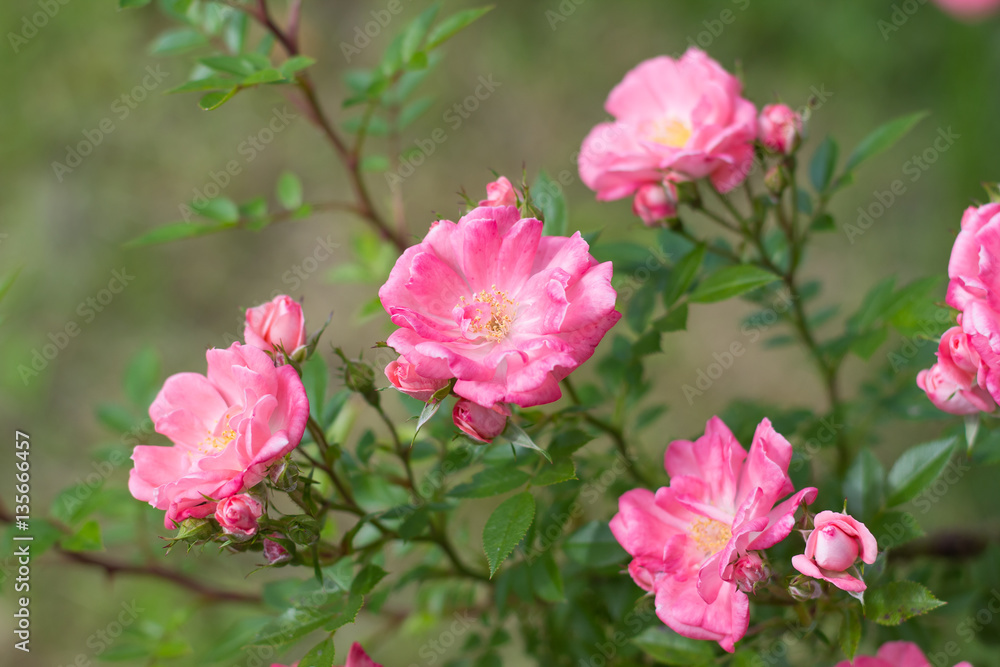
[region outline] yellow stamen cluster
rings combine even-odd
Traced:
[[[206,438],[201,441],[198,446],[198,451],[206,455],[213,455],[222,451],[230,442],[236,438],[236,432],[232,429],[227,427],[219,436],[215,436],[209,431]]]
[[[730,540],[732,535],[730,527],[719,521],[705,517],[701,517],[689,525],[688,534],[706,554],[713,554],[722,550]]]
[[[512,300],[507,292],[497,289],[496,285],[492,285],[490,290],[484,290],[472,295],[472,303],[482,303],[490,306],[490,319],[484,322],[482,310],[476,309],[476,315],[472,318],[468,329],[469,333],[483,336],[494,342],[499,341],[506,337],[512,325],[518,303]],[[467,304],[466,297],[460,297],[459,306],[464,308]]]
[[[676,118],[670,117],[659,120],[654,124],[649,138],[653,141],[670,147],[681,148],[685,146],[692,135],[692,131],[690,127],[682,121]]]

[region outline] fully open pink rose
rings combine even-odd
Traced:
[[[719,191],[726,192],[740,184],[749,173],[753,158],[753,142],[757,133],[756,108],[743,98],[741,83],[702,51],[692,47],[678,60],[663,56],[644,61],[628,73],[609,95],[604,108],[616,120],[595,127],[583,142],[579,159],[580,178],[603,201],[619,199],[631,195],[644,185],[660,183],[667,177],[678,182],[709,177]]]
[[[663,221],[668,218],[676,217],[677,213],[676,205],[678,197],[676,185],[668,180],[662,183],[654,184],[647,184],[640,187],[633,201],[633,213],[642,219],[646,225],[652,226]]]
[[[893,641],[882,644],[877,653],[877,657],[859,656],[852,661],[844,661],[837,663],[836,667],[931,667],[923,652],[916,644],[904,641]],[[954,667],[972,667],[971,663],[964,661],[955,665]]]
[[[355,642],[351,647],[344,667],[383,667],[382,665],[373,661],[366,653],[359,643]],[[270,667],[286,667],[286,666],[275,663]]]
[[[403,360],[394,360],[385,367],[385,375],[392,385],[400,391],[412,397],[425,402],[429,401],[435,392],[447,386],[449,381],[441,379],[430,379],[420,376],[413,365]]]
[[[306,336],[304,315],[300,304],[288,296],[280,295],[269,302],[247,310],[244,336],[246,343],[267,351],[282,349],[290,355],[297,349],[305,345]]]
[[[453,411],[453,420],[456,426],[470,437],[480,442],[491,443],[493,439],[501,434],[505,429],[510,410],[501,404],[496,404],[491,408],[487,408],[465,399],[461,399],[456,402]]]
[[[173,440],[173,446],[136,446],[132,456],[135,465],[130,472],[129,489],[133,496],[166,511],[165,524],[168,528],[188,517],[204,518],[216,511],[216,502],[256,485],[267,475],[268,467],[298,445],[304,432],[309,412],[308,400],[301,380],[291,366],[276,367],[266,353],[258,348],[234,343],[229,349],[211,349],[206,354],[208,365],[207,376],[194,373],[179,373],[168,378],[149,410],[156,431]]]
[[[263,514],[263,506],[258,500],[247,494],[239,494],[222,499],[216,507],[215,516],[224,532],[237,538],[248,538],[256,534],[258,527],[258,521]]]
[[[487,199],[478,202],[480,206],[516,206],[517,200],[515,191],[511,183],[506,177],[500,176],[496,181],[492,182],[487,185]]]
[[[737,586],[753,588],[751,579],[764,577],[761,560],[753,552],[768,548],[790,535],[799,505],[813,501],[818,490],[809,487],[796,492],[787,473],[793,448],[765,419],[758,427],[748,454],[717,416],[707,423],[705,435],[695,441],[672,441],[664,458],[671,484],[653,493],[644,489],[629,490],[619,499],[619,511],[609,525],[617,540],[633,558],[628,570],[639,586],[656,594],[656,613],[665,624],[686,637],[715,640],[729,653],[748,628],[750,599]]]
[[[980,361],[980,356],[971,345],[969,336],[959,327],[953,327],[942,336],[937,353],[938,362],[929,369],[920,371],[917,376],[917,383],[936,407],[946,412],[962,415],[983,412],[991,412],[996,406],[994,400],[984,388],[978,385],[979,374],[986,375]]]
[[[621,317],[615,309],[616,291],[611,287],[612,263],[598,263],[590,254],[588,245],[577,232],[572,237],[542,236],[542,223],[534,218],[520,219],[517,207],[478,207],[456,222],[436,221],[422,242],[405,250],[378,294],[393,323],[402,328],[391,334],[387,341],[420,376],[433,380],[457,379],[453,392],[486,408],[498,403],[514,403],[525,407],[553,402],[562,396],[557,383],[590,357],[603,336]]]
[[[942,9],[959,18],[965,20],[974,20],[986,17],[1000,9],[1000,0],[934,0]]]
[[[846,571],[853,567],[859,557],[864,563],[873,564],[878,552],[875,538],[865,525],[849,515],[830,511],[822,511],[814,519],[814,529],[808,536],[804,554],[793,556],[792,564],[798,571],[808,576],[824,580],[845,591],[857,592],[866,590],[865,582]]]
[[[788,106],[783,104],[766,105],[762,110],[758,122],[758,137],[765,147],[777,153],[787,154],[791,153],[798,143],[803,127],[802,117]]]

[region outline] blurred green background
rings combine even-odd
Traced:
[[[242,333],[242,310],[284,292],[303,299],[312,326],[336,313],[325,339],[355,352],[385,338],[388,318],[359,316],[378,285],[333,283],[329,274],[352,259],[352,239],[362,232],[361,222],[341,214],[159,246],[123,250],[122,242],[181,216],[180,208],[235,159],[241,168],[222,193],[238,201],[271,192],[279,174],[289,168],[303,177],[307,202],[349,197],[342,168],[311,126],[299,117],[251,160],[242,143],[290,103],[271,89],[245,93],[215,112],[200,111],[193,96],[161,94],[187,79],[190,58],[149,56],[149,43],[172,23],[155,10],[117,11],[115,2],[17,0],[0,4],[2,34],[0,128],[0,274],[21,273],[0,307],[0,414],[6,427],[0,493],[11,506],[14,428],[31,433],[33,514],[43,516],[59,489],[87,478],[97,452],[129,451],[118,436],[94,419],[98,404],[125,401],[120,380],[130,357],[147,345],[160,352],[164,373],[204,370],[204,349],[227,344]],[[881,121],[920,109],[931,113],[904,142],[862,167],[858,181],[831,208],[840,224],[850,223],[898,178],[907,190],[864,234],[851,241],[841,228],[816,240],[805,274],[825,280],[823,303],[846,303],[849,313],[873,283],[894,273],[904,280],[943,273],[963,207],[984,196],[979,183],[1000,180],[1000,19],[972,25],[957,22],[927,2],[802,3],[785,0],[688,1],[501,0],[496,9],[445,47],[446,57],[426,82],[436,101],[410,129],[406,144],[445,127],[447,138],[403,186],[411,229],[419,237],[433,219],[457,215],[460,187],[478,199],[493,169],[503,174],[568,171],[571,226],[586,231],[605,229],[605,238],[653,238],[631,215],[627,201],[599,205],[577,177],[573,157],[588,129],[605,118],[602,106],[609,89],[639,60],[699,44],[730,70],[741,66],[748,96],[759,105],[779,99],[799,108],[819,92],[822,102],[810,120],[806,156],[827,132],[835,133],[845,151]],[[739,317],[750,308],[728,304],[693,309],[688,333],[667,337],[654,365],[659,395],[672,407],[657,430],[664,440],[644,442],[643,459],[657,465],[668,439],[698,434],[705,420],[737,396],[751,396],[784,405],[823,406],[821,389],[804,354],[752,344],[723,379],[689,405],[680,390],[734,341],[742,341]],[[11,649],[11,589],[5,581],[0,606],[0,664],[64,666],[95,657],[92,634],[116,618],[124,602],[186,598],[166,585],[125,576],[112,579],[49,554],[33,563],[31,656]],[[311,71],[327,107],[338,115],[346,68],[375,65],[387,41],[429,2],[403,0],[404,11],[348,64],[341,49],[385,2],[306,0],[302,49],[320,61]],[[970,472],[926,520],[927,526],[974,525],[977,508],[998,506],[994,470]],[[239,607],[218,606],[187,620],[158,610],[139,619],[202,645],[240,613]],[[165,561],[230,588],[255,586],[241,581],[253,564],[206,554],[174,552]],[[413,642],[398,634],[380,648],[382,626],[369,619],[338,634],[338,648],[364,637],[374,657],[389,666],[410,664]],[[444,116],[452,105],[473,93],[481,76],[500,84],[457,129]],[[72,321],[81,329],[35,377],[18,370]],[[58,174],[52,164],[109,119],[113,128],[78,166]],[[914,181],[905,163],[933,146],[939,131],[950,129],[958,138]],[[315,251],[320,239],[338,247],[305,281],[287,273]],[[927,435],[903,428],[886,433],[877,453],[889,465],[899,447]],[[106,288],[115,270],[135,277],[98,312],[85,304]],[[24,28],[43,3],[59,10],[33,33]],[[849,398],[867,368],[855,359],[844,378]],[[105,535],[111,555],[146,535]],[[388,210],[387,189],[378,175],[370,179],[378,203]],[[108,516],[144,512],[123,496]],[[901,25],[887,28],[899,3],[915,9]],[[129,462],[116,468],[106,486],[124,488]],[[913,375],[930,356],[927,349],[900,372]],[[148,513],[148,531],[163,532],[154,513]],[[444,6],[450,11],[476,3],[452,0]],[[190,654],[170,664],[199,664]],[[884,364],[885,348],[870,363]]]

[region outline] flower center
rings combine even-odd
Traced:
[[[674,148],[681,148],[686,145],[692,134],[691,128],[684,122],[674,117],[668,117],[657,120],[653,123],[649,137],[653,141]]]
[[[730,527],[719,521],[705,517],[701,517],[689,525],[688,534],[706,554],[713,554],[722,550],[730,540],[732,535]]]
[[[212,455],[217,454],[226,448],[229,443],[236,438],[236,432],[231,428],[227,428],[219,434],[221,435],[216,436],[209,432],[206,438],[201,441],[198,446],[198,451],[205,455]]]
[[[484,337],[494,342],[498,342],[506,337],[513,323],[518,303],[512,300],[506,291],[497,289],[496,285],[492,285],[489,290],[483,290],[471,297],[471,303],[463,296],[455,307],[463,311],[463,323],[466,334],[470,337]]]

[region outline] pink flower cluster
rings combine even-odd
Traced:
[[[817,488],[795,491],[787,472],[793,448],[765,419],[758,427],[748,454],[718,416],[707,422],[705,435],[695,441],[673,441],[665,453],[665,467],[671,478],[670,485],[653,492],[643,489],[628,490],[619,500],[619,510],[609,525],[617,540],[633,558],[628,569],[637,585],[655,594],[656,613],[665,624],[686,637],[715,640],[729,653],[746,632],[749,621],[749,600],[746,593],[769,574],[760,553],[787,537],[794,527],[796,509],[815,500]]]
[[[852,661],[842,661],[834,667],[931,667],[930,663],[917,645],[913,643],[904,641],[893,641],[885,643],[879,648],[876,657],[858,656]],[[955,665],[954,667],[972,667],[971,663],[964,661]]]
[[[803,119],[785,105],[768,105],[758,120],[756,107],[742,96],[742,83],[702,51],[692,46],[678,61],[663,55],[640,63],[610,92],[604,108],[615,120],[597,125],[584,140],[578,162],[582,181],[597,193],[597,200],[610,201],[634,195],[633,212],[650,226],[677,215],[677,183],[708,178],[719,192],[728,192],[744,181],[752,170],[755,138],[774,152],[789,153],[796,147]]]
[[[433,223],[424,241],[405,250],[378,293],[383,306],[398,329],[386,341],[401,357],[384,369],[389,382],[399,390],[424,401],[454,380],[453,390],[460,398],[453,412],[455,424],[474,439],[488,443],[505,428],[510,403],[525,407],[550,403],[560,398],[559,382],[593,354],[597,344],[621,316],[615,309],[616,291],[611,287],[612,263],[597,263],[579,232],[570,237],[542,236],[542,221],[521,217],[516,206],[506,205],[515,195],[508,179],[500,179],[489,189],[489,205],[475,208],[455,223],[444,219]]]
[[[947,292],[947,304],[959,310],[958,325],[948,330],[941,339],[937,353],[938,361],[934,366],[917,374],[917,383],[940,410],[961,415],[993,411],[1000,396],[1000,273],[997,268],[1000,257],[1000,203],[992,203],[979,207],[969,207],[962,216],[961,228],[953,247],[948,269],[950,281]]]
[[[165,511],[165,527],[172,528],[187,518],[203,518],[213,515],[226,533],[240,540],[253,536],[265,508],[255,497],[244,493],[265,479],[271,467],[300,443],[309,415],[309,403],[301,380],[291,365],[276,366],[269,354],[279,343],[286,349],[301,342],[302,335],[294,309],[276,302],[259,307],[284,310],[259,319],[260,309],[251,309],[247,315],[247,340],[261,345],[233,343],[228,349],[211,349],[206,353],[208,374],[180,373],[169,377],[148,410],[156,431],[172,440],[172,447],[137,445],[132,456],[134,463],[129,479],[129,489],[133,496]],[[294,327],[281,324],[290,315]]]

